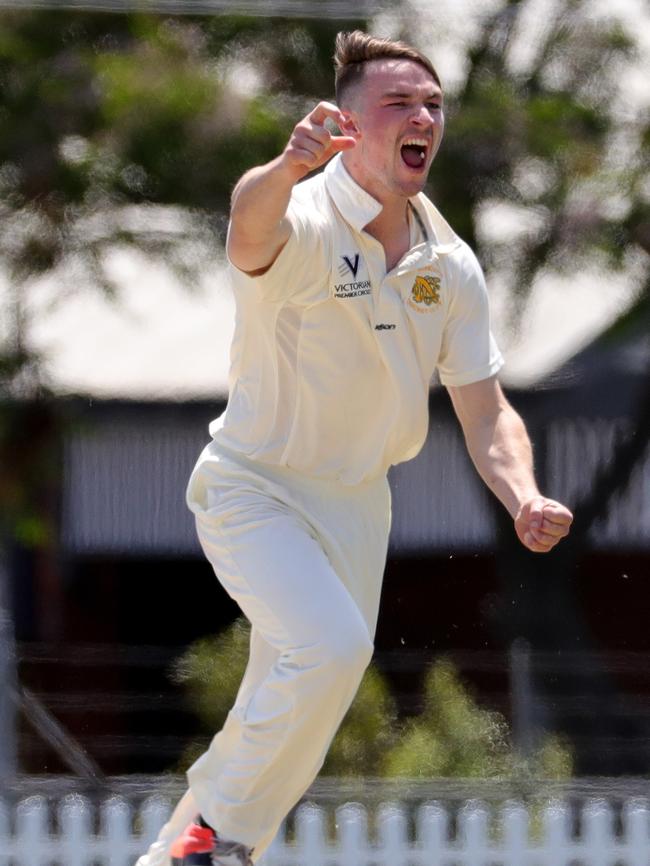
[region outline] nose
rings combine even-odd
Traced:
[[[415,123],[419,126],[426,127],[434,125],[436,116],[439,112],[432,109],[425,104],[417,106],[411,117],[411,121]]]

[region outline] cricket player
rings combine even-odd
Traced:
[[[564,506],[541,495],[535,483],[530,443],[523,422],[506,400],[496,377],[503,360],[491,335],[485,282],[476,258],[422,191],[443,136],[444,116],[441,82],[430,61],[410,46],[356,31],[337,35],[335,56],[336,102],[321,102],[297,125],[283,152],[268,164],[248,170],[234,188],[227,247],[237,308],[228,404],[191,476],[187,496],[203,549],[221,582],[252,624],[249,664],[233,709],[207,751],[188,771],[189,789],[139,866],[250,866],[267,848],[283,818],[315,778],[371,658],[390,522],[389,466],[415,457],[427,436],[429,383],[435,371],[448,390],[477,471],[512,516],[519,540],[533,552],[549,552],[568,531],[573,516]]]

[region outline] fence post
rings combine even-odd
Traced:
[[[90,803],[84,798],[74,794],[63,799],[58,810],[60,831],[60,837],[59,844],[63,855],[62,860],[67,866],[86,866],[89,859],[89,850],[91,846],[92,826],[92,819]]]
[[[15,778],[17,772],[16,703],[16,658],[13,622],[10,609],[9,588],[9,576],[4,552],[0,546],[0,779],[8,783]]]
[[[525,807],[521,803],[511,802],[506,803],[501,813],[501,836],[503,848],[503,866],[521,866],[524,861],[524,855],[530,846],[529,829],[529,816]]]
[[[103,863],[107,866],[132,866],[131,860],[137,848],[137,842],[133,839],[131,831],[131,807],[122,797],[113,797],[105,802],[102,806],[101,815],[101,825],[105,851]]]
[[[488,852],[490,845],[488,822],[488,812],[484,805],[475,801],[469,801],[461,810],[459,814],[459,827],[458,840],[464,856],[463,862],[464,866],[484,866],[487,858],[489,863]]]
[[[556,866],[571,866],[578,863],[588,866],[650,866],[650,808],[646,800],[633,799],[623,805],[620,837],[615,831],[613,807],[606,800],[594,799],[582,807],[580,835],[574,834],[571,807],[563,802],[549,804],[543,815],[544,834],[540,842],[530,839],[530,814],[526,805],[516,802],[506,803],[500,814],[501,833],[491,836],[491,813],[482,802],[468,800],[458,814],[458,832],[452,841],[449,837],[449,815],[439,802],[423,803],[417,811],[415,840],[410,838],[407,808],[399,804],[383,804],[376,813],[377,839],[369,836],[368,825],[371,821],[364,806],[352,802],[336,809],[337,831],[335,838],[328,831],[333,815],[322,807],[307,804],[297,809],[295,842],[287,842],[285,824],[262,862],[270,866],[449,866]],[[139,812],[137,834],[132,825],[134,810],[124,797],[114,797],[100,805],[100,833],[94,834],[94,804],[84,796],[71,794],[52,807],[44,796],[30,797],[17,804],[14,828],[9,801],[0,798],[0,866],[132,866],[136,856],[166,820],[169,806],[160,796],[145,800]],[[56,808],[58,821],[51,821],[52,808]]]
[[[613,826],[613,814],[610,806],[604,800],[594,800],[586,805],[583,809],[582,818],[582,848],[585,859],[591,866],[608,866],[612,862],[613,850],[616,844]]]
[[[647,866],[648,860],[648,851],[650,851],[650,812],[647,802],[642,800],[633,800],[624,805],[622,817],[624,839],[627,847],[629,866]]]
[[[572,853],[572,845],[569,808],[564,803],[555,802],[548,805],[544,812],[543,819],[544,831],[540,862],[547,866],[553,866],[564,865]]]
[[[447,862],[445,858],[448,851],[448,812],[437,802],[433,801],[423,804],[419,809],[416,822],[417,846],[420,866],[442,866],[443,862]]]
[[[11,859],[11,851],[13,847],[12,840],[10,833],[10,814],[8,804],[2,799],[0,799],[0,866],[9,866]]]
[[[17,861],[16,866],[48,866],[52,858],[51,841],[49,835],[49,811],[47,801],[42,797],[32,797],[18,804],[16,818],[16,835],[13,861]]]
[[[380,844],[380,850],[378,862],[383,866],[406,866],[410,861],[410,848],[407,831],[406,818],[403,808],[395,804],[383,804],[379,811],[378,818],[378,824]]]
[[[162,797],[155,795],[146,799],[142,804],[139,811],[141,822],[141,830],[139,838],[139,843],[143,852],[146,851],[151,844],[157,837],[160,830],[168,819],[171,813],[171,806],[168,800]]]
[[[362,866],[372,859],[368,835],[368,823],[366,810],[361,804],[353,803],[348,803],[336,809],[336,821],[338,829],[338,859],[341,864],[356,864]]]
[[[331,862],[329,847],[327,843],[324,815],[321,808],[308,804],[299,808],[296,815],[296,839],[299,862],[307,863],[311,866],[326,866],[326,863]]]

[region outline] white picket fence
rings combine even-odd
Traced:
[[[317,805],[300,805],[291,823],[290,840],[284,827],[263,859],[264,866],[650,866],[650,808],[646,800],[628,800],[616,814],[606,800],[589,801],[576,811],[563,802],[550,803],[537,817],[535,833],[526,807],[512,801],[496,811],[471,800],[452,813],[438,802],[423,803],[413,813],[400,804],[383,804],[370,814],[362,805],[351,803],[340,806],[333,813]],[[170,814],[170,803],[151,797],[135,810],[124,797],[112,797],[97,808],[86,798],[71,794],[52,806],[44,797],[31,797],[11,807],[0,799],[0,866],[132,866]]]

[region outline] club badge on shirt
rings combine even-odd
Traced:
[[[429,274],[416,276],[407,303],[411,308],[420,313],[432,312],[441,303],[440,294],[441,283],[440,278]]]

